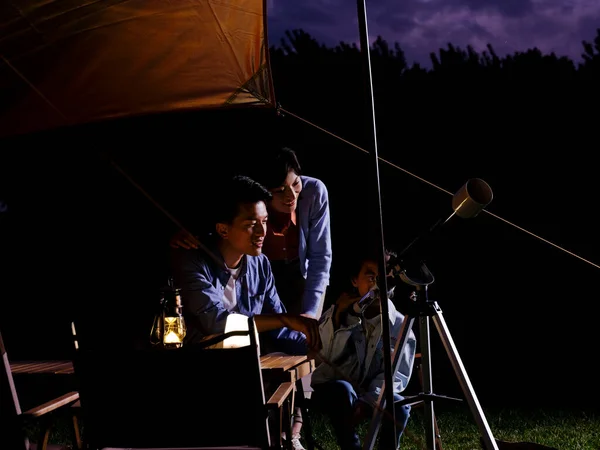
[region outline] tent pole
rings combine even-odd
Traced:
[[[386,275],[386,262],[382,213],[379,174],[376,119],[373,94],[369,38],[367,21],[366,0],[357,0],[358,18],[360,37],[360,47],[363,60],[366,101],[365,105],[367,109],[365,117],[370,116],[371,120],[372,147],[370,152],[372,156],[375,172],[375,181],[377,192],[377,200],[380,230],[379,236],[380,252],[381,258],[379,262],[379,286],[381,295],[382,333],[384,364],[385,407],[388,420],[383,421],[382,432],[380,436],[381,443],[380,448],[391,449],[397,449],[392,374],[389,313]],[[365,441],[364,449],[371,449],[371,443]],[[378,411],[374,411],[374,419]]]

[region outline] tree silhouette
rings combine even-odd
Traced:
[[[600,74],[600,29],[598,29],[596,37],[592,43],[583,40],[584,53],[582,55],[584,62],[580,66],[580,71],[582,78],[589,80],[598,77]]]
[[[593,79],[600,70],[600,28],[593,43],[584,42],[584,61],[577,65],[568,58],[534,48],[499,56],[490,43],[482,53],[469,46],[463,49],[451,43],[431,54],[432,68],[425,68],[415,64],[409,66],[400,43],[390,44],[379,35],[371,47],[371,54],[375,104],[378,120],[378,131],[381,143],[398,139],[398,123],[425,135],[431,134],[430,126],[451,130],[469,121],[473,127],[488,125],[484,121],[495,121],[501,127],[510,120],[514,129],[523,129],[517,122],[535,117],[554,123],[560,119],[567,121],[590,120],[579,103],[588,102],[597,89],[595,85],[586,85],[586,90],[581,92],[577,81]],[[275,87],[279,101],[299,114],[360,145],[367,143],[368,136],[363,113],[364,84],[361,53],[357,45],[341,42],[334,46],[324,46],[303,30],[288,31],[280,46],[270,48]],[[545,136],[550,144],[553,138]],[[527,137],[518,137],[522,143]]]
[[[408,65],[403,50],[398,42],[391,45],[379,35],[372,45],[371,52],[373,68],[380,82],[391,79],[398,83],[398,78],[411,79],[434,79],[464,77],[484,77],[488,79],[534,79],[545,78],[571,80],[583,77],[589,79],[598,73],[600,61],[600,28],[593,42],[583,41],[583,62],[576,65],[569,57],[558,57],[554,52],[547,54],[536,48],[519,51],[499,57],[490,43],[481,54],[470,45],[464,50],[450,43],[445,47],[429,54],[433,66],[429,69],[422,68],[419,64]],[[318,42],[303,30],[286,31],[286,38],[282,39],[280,45],[271,47],[271,53],[277,70],[279,65],[295,66],[309,62],[314,69],[324,64],[341,72],[360,63],[360,50],[355,43],[350,44],[342,42],[332,48]]]

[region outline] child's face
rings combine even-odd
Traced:
[[[362,265],[359,274],[351,280],[354,287],[357,288],[358,292],[361,297],[363,296],[377,284],[378,270],[378,264],[373,261],[365,261]]]

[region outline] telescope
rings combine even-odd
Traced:
[[[426,284],[431,284],[433,280],[432,274],[421,265],[422,261],[433,238],[438,234],[440,229],[455,217],[467,219],[476,217],[493,199],[493,194],[489,185],[483,180],[479,178],[474,178],[468,180],[454,195],[452,201],[452,212],[447,218],[438,220],[435,224],[408,244],[398,255],[391,253],[391,257],[387,264],[387,270],[399,275],[403,282],[414,285],[414,281],[408,278],[407,272],[417,271]]]
[[[377,286],[371,289],[355,303],[352,308],[355,314],[363,314],[366,309],[377,299],[380,297],[380,292]]]

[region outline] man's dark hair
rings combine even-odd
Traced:
[[[226,181],[224,185],[215,192],[215,205],[213,209],[213,224],[220,223],[232,223],[235,218],[239,213],[241,204],[253,204],[261,201],[268,203],[273,195],[262,185],[247,176],[235,176]]]
[[[301,167],[295,151],[287,147],[275,147],[270,149],[266,152],[261,160],[254,176],[256,179],[268,189],[273,189],[282,185],[289,172],[293,170],[297,175],[301,175]]]

